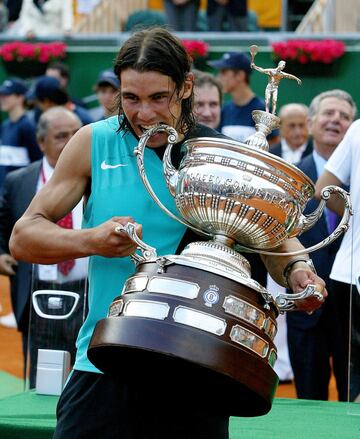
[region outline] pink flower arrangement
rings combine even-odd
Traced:
[[[328,64],[332,63],[335,59],[339,58],[345,53],[345,46],[343,42],[334,40],[288,40],[290,41],[273,43],[272,46],[275,60],[294,61],[302,64],[306,64],[314,62]]]
[[[33,43],[18,41],[11,42],[0,45],[0,57],[6,62],[12,61],[21,62],[30,60],[39,62],[44,64],[57,59],[65,57],[67,45],[61,42],[41,43]]]
[[[183,40],[182,42],[187,52],[192,58],[194,60],[200,57],[205,58],[208,54],[208,43],[207,45],[204,41],[194,40]]]

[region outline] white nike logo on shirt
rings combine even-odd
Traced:
[[[104,170],[109,169],[113,169],[124,166],[127,166],[127,164],[121,164],[111,165],[106,163],[105,160],[101,163],[101,169]]]

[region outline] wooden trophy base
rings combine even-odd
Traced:
[[[217,404],[225,414],[236,416],[257,416],[266,414],[271,408],[272,401],[278,384],[278,377],[269,363],[269,351],[277,351],[270,336],[265,331],[239,318],[229,315],[224,308],[225,301],[234,298],[245,304],[245,308],[251,316],[258,310],[266,317],[265,321],[275,321],[276,311],[273,306],[266,308],[263,299],[259,293],[244,285],[218,275],[193,268],[174,264],[166,268],[166,272],[160,274],[156,263],[147,263],[138,267],[137,273],[125,285],[124,294],[115,299],[113,303],[121,303],[118,316],[105,318],[97,323],[88,351],[88,357],[95,366],[105,373],[124,373],[125,377],[128,370],[138,374],[146,374],[150,379],[165,383],[176,393],[177,377],[182,376],[181,386],[188,386],[189,399],[197,389],[202,392],[204,404]],[[166,287],[171,286],[171,282],[184,282],[188,286],[190,281],[198,286],[199,292],[196,298],[185,298],[173,293],[160,292],[162,281],[166,282]],[[158,306],[159,304],[168,307],[168,316],[160,319],[128,315],[133,306]],[[226,328],[222,334],[214,333],[194,327],[202,317],[223,321]],[[250,348],[245,343],[234,342],[232,335],[234,329],[243,329],[251,341],[256,343]],[[179,323],[176,318],[176,313],[179,309],[197,313],[193,321]],[[220,295],[218,302],[211,305],[203,300],[208,298],[209,286],[217,285]],[[264,355],[254,351],[258,343],[268,345]],[[134,291],[134,285],[143,285],[142,291]],[[152,283],[155,279],[158,292],[153,291]]]

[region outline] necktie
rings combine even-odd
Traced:
[[[71,270],[74,266],[75,262],[74,258],[69,260],[63,261],[59,263],[58,264],[58,268],[60,272],[64,275],[68,275]],[[73,223],[72,212],[69,212],[68,214],[57,222],[57,224],[61,227],[68,229],[72,229],[73,227]]]
[[[64,261],[58,263],[58,268],[60,272],[64,275],[68,275],[71,270],[74,266],[75,265],[75,261],[76,260],[73,259]],[[64,228],[71,229],[73,228],[73,221],[72,212],[70,212],[57,222],[59,226]],[[44,169],[42,165],[41,172],[41,180],[44,185],[46,183],[46,179]]]
[[[327,221],[328,231],[330,235],[336,228],[339,221],[338,221],[339,219],[337,214],[329,209],[327,209]]]

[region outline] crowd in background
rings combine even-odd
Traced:
[[[99,2],[99,0],[86,1],[60,0],[30,0],[8,1],[0,2],[0,32],[4,32],[10,36],[25,37],[29,38],[60,35],[65,36],[71,35],[76,16],[88,15]],[[207,29],[213,31],[247,31],[247,0],[208,0],[205,16]],[[198,26],[200,7],[200,0],[163,0],[165,22],[173,31],[198,31]]]

